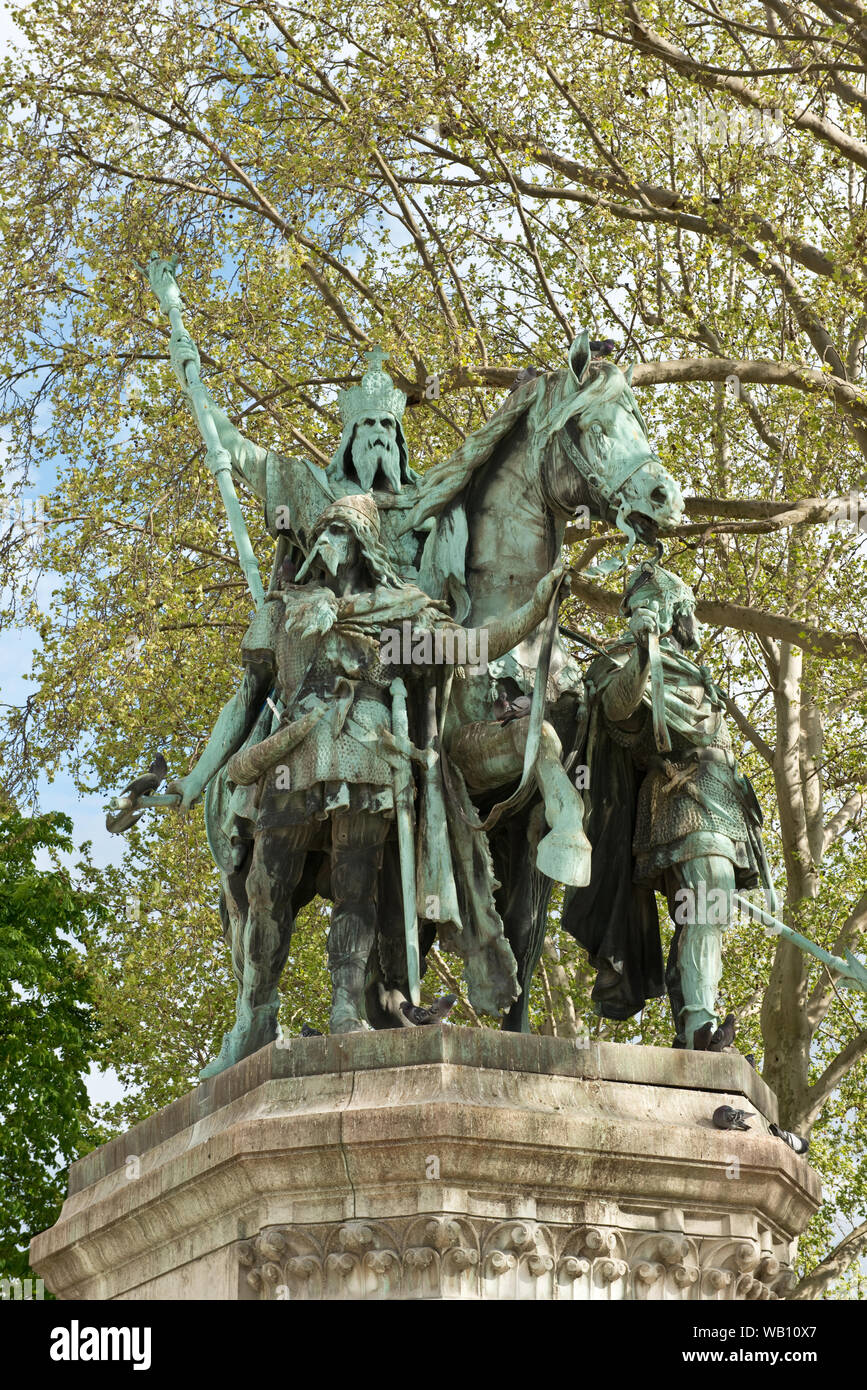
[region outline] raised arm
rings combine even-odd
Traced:
[[[656,617],[652,610],[640,608],[629,618],[629,626],[635,638],[636,644],[624,666],[611,679],[606,686],[602,695],[603,707],[608,718],[617,723],[636,722],[632,719],[643,700],[648,687],[650,668],[647,639],[648,633],[657,631]]]
[[[207,432],[203,429],[202,412],[210,415],[216,428],[219,443],[229,456],[233,474],[246,482],[262,500],[266,500],[266,462],[268,451],[244,436],[212,398],[200,378],[201,360],[197,347],[184,325],[182,315],[183,303],[176,278],[177,258],[161,259],[153,252],[145,270],[151,287],[171,325],[170,360],[172,368],[191,406],[198,425],[207,439]]]
[[[557,586],[566,573],[565,565],[559,563],[538,582],[532,598],[508,618],[493,620],[487,624],[489,660],[497,659],[519,644],[543,621]],[[567,577],[561,590],[561,598],[567,597],[569,592],[569,582]]]
[[[170,340],[170,359],[173,370],[186,396],[190,398],[190,388],[194,383],[201,402],[205,404],[215,423],[220,443],[231,458],[232,472],[236,479],[244,481],[262,501],[266,501],[266,463],[268,451],[242,434],[216,402],[198,376],[201,364],[198,349],[186,329],[172,332]]]

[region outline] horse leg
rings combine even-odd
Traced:
[[[497,908],[503,920],[505,934],[516,960],[521,994],[503,1016],[502,1027],[504,1031],[530,1032],[529,1003],[532,980],[541,955],[546,933],[548,905],[553,885],[550,879],[536,871],[527,869],[527,851],[536,847],[544,828],[543,807],[537,801],[529,810],[512,817],[493,832],[490,841],[495,874],[501,885],[496,895]]]

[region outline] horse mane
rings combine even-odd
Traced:
[[[562,432],[563,445],[588,487],[597,492],[600,515],[605,515],[617,504],[619,526],[624,506],[620,490],[628,478],[609,456],[608,436],[619,411],[625,411],[637,424],[645,440],[649,435],[624,372],[616,364],[592,359],[580,381],[570,367],[523,379],[481,429],[468,437],[458,449],[427,471],[419,485],[419,498],[404,521],[402,530],[417,529],[430,517],[437,517],[425,544],[420,570],[422,588],[433,596],[450,598],[457,621],[462,621],[471,607],[463,565],[469,536],[465,501],[468,489],[497,455],[498,450],[519,426],[527,429],[528,466],[541,478],[544,456],[554,436]],[[576,434],[563,428],[574,420]],[[621,529],[630,537],[624,522]],[[576,433],[583,435],[579,445]]]
[[[636,419],[645,437],[649,439],[647,427],[631,388],[628,377],[620,367],[607,361],[593,361],[590,365],[584,382],[578,386],[575,398],[577,407],[572,416],[583,428],[596,424],[604,427],[610,420],[613,412],[612,407],[624,409]]]
[[[616,403],[627,407],[632,414],[637,414],[637,406],[626,376],[622,370],[615,364],[604,361],[595,361],[590,364],[585,382],[579,386],[578,393],[580,408],[577,413],[582,425],[603,424],[610,414],[609,406]]]
[[[646,426],[625,374],[616,364],[594,359],[589,365],[583,379],[579,382],[569,367],[545,375],[544,395],[537,397],[531,412],[531,422],[536,438],[536,449],[545,449],[553,435],[559,432],[572,420],[581,431],[596,425],[603,429],[612,419],[617,409],[624,409],[637,421],[645,438],[649,438]]]

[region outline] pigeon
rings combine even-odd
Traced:
[[[124,790],[121,795],[135,798],[155,792],[167,774],[167,766],[164,754],[160,752],[149,767],[148,772],[133,780]]]
[[[513,384],[510,388],[510,394],[514,392],[527,382],[539,376],[541,372],[536,368],[531,366],[522,369],[517,374]]]
[[[809,1141],[806,1139],[792,1132],[784,1130],[774,1124],[769,1124],[770,1133],[785,1143],[796,1153],[800,1155],[805,1155],[809,1149]]]
[[[744,1055],[745,1061],[756,1071],[756,1061],[754,1053],[748,1053]]]
[[[729,1013],[710,1038],[707,1049],[712,1052],[720,1052],[732,1046],[735,1036],[735,1017],[733,1013]]]
[[[595,359],[606,357],[611,355],[617,347],[617,343],[609,338],[597,341],[591,340],[589,346],[592,357]]]
[[[755,1116],[755,1112],[749,1112],[726,1105],[722,1105],[716,1109],[712,1117],[714,1126],[721,1130],[741,1130],[746,1131],[751,1128],[745,1121]]]
[[[712,1035],[714,1031],[714,1027],[711,1022],[707,1022],[699,1028],[695,1030],[693,1037],[693,1049],[699,1051],[707,1050]]]
[[[291,585],[294,581],[300,566],[297,561],[286,557],[283,561],[279,571],[279,584]]]
[[[504,725],[513,720],[529,716],[531,705],[531,696],[522,693],[515,679],[508,676],[498,688],[498,696],[494,703],[494,718],[499,724]]]
[[[415,1005],[405,1000],[400,1003],[400,1008],[405,1017],[415,1026],[429,1025],[442,1021],[457,1001],[457,994],[447,994],[434,1002],[430,1008]]]
[[[510,701],[507,696],[501,695],[494,705],[496,722],[502,725],[512,721],[529,715],[531,706],[531,697],[523,694]]]
[[[320,1037],[324,1035],[310,1025],[306,1023],[302,1025],[301,1032],[301,1037]]]

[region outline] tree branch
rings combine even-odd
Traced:
[[[867,660],[867,637],[857,632],[849,634],[831,634],[815,628],[811,628],[792,619],[733,604],[699,600],[695,611],[700,620],[716,627],[729,627],[785,642],[821,655],[843,658]],[[572,580],[572,595],[586,604],[595,611],[612,616],[619,612],[620,597],[575,574]]]
[[[867,1220],[848,1234],[787,1296],[787,1301],[805,1301],[818,1299],[837,1282],[851,1265],[867,1248]]]
[[[867,793],[860,791],[852,793],[825,826],[823,833],[823,856],[838,837],[856,819],[867,804]]]
[[[867,1053],[867,1028],[853,1037],[827,1067],[815,1083],[808,1088],[806,1095],[807,1102],[795,1123],[809,1132],[819,1115],[825,1103],[856,1062]]]

